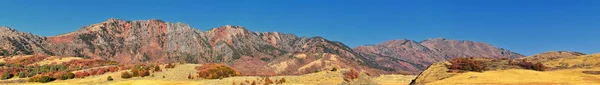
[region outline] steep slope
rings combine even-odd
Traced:
[[[77,56],[87,58],[110,60],[122,63],[159,62],[215,63],[229,64],[235,68],[247,73],[246,75],[264,75],[287,74],[301,74],[324,70],[328,70],[335,67],[340,68],[350,68],[367,70],[371,72],[381,72],[381,70],[368,68],[369,62],[363,57],[358,56],[351,48],[339,42],[331,41],[321,37],[298,37],[292,34],[286,34],[275,32],[252,32],[241,26],[225,26],[214,28],[204,32],[190,27],[191,26],[181,23],[172,23],[159,20],[146,20],[128,21],[112,18],[103,22],[83,27],[76,31],[56,36],[44,38],[29,34],[17,32],[11,29],[7,29],[2,34],[7,35],[12,39],[19,39],[15,42],[2,42],[8,45],[5,49],[9,49],[9,53],[28,54],[32,54],[37,53],[61,56]],[[370,67],[378,67],[377,64],[370,63]],[[17,49],[20,45],[25,47]]]
[[[48,50],[43,48],[43,45],[46,38],[44,37],[40,37],[36,35],[29,33],[20,32],[14,29],[8,27],[2,26],[0,26],[0,56],[7,56],[18,55],[31,54],[38,53],[51,54]]]
[[[499,58],[518,58],[523,57],[522,55],[492,46],[491,45],[479,42],[467,41],[449,40],[441,38],[437,38],[433,39],[429,39],[421,42],[417,42],[412,40],[395,40],[387,41],[378,45],[360,46],[353,49],[363,56],[364,56],[373,61],[375,61],[379,64],[384,67],[391,68],[398,71],[403,71],[411,73],[418,73],[423,70],[428,66],[435,62],[442,61],[453,58],[458,57],[476,57]]]

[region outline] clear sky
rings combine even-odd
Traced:
[[[178,0],[45,0],[0,0],[0,25],[14,28],[18,30],[44,36],[51,36],[73,31],[83,26],[101,22],[111,18],[117,18],[127,20],[136,20],[159,19],[170,22],[182,22],[204,31],[208,29],[225,25],[238,25],[243,26],[253,31],[266,32],[276,31],[295,34],[301,36],[322,36],[330,40],[340,41],[351,47],[356,47],[362,45],[375,44],[394,39],[408,39],[420,41],[425,39],[442,37],[452,39],[484,42],[522,54],[529,55],[547,51],[556,51],[560,50],[577,51],[587,53],[600,53],[600,0],[405,0],[298,0],[294,1],[288,0],[192,0],[186,1]]]

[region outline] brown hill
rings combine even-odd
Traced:
[[[557,59],[561,58],[574,57],[585,55],[587,55],[586,54],[578,52],[564,51],[553,51],[551,52],[546,52],[542,53],[527,57],[519,58],[520,59],[521,59],[534,62],[543,62]]]
[[[382,66],[393,69],[399,71],[403,71],[413,73],[418,73],[426,69],[430,65],[435,62],[442,61],[453,58],[460,57],[475,57],[498,58],[519,58],[524,56],[522,55],[499,48],[497,48],[491,45],[479,42],[467,41],[450,40],[442,38],[437,38],[433,39],[429,39],[421,42],[417,42],[412,40],[393,40],[382,43],[377,45],[363,46],[358,47],[353,49],[361,55],[373,61],[375,61]]]

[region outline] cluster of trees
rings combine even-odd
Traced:
[[[75,74],[69,72],[65,72],[60,71],[56,72],[51,72],[43,73],[36,75],[32,77],[27,81],[32,82],[39,82],[44,83],[53,81],[58,79],[60,80],[64,80],[71,79],[75,78]]]
[[[448,61],[452,64],[447,66],[451,73],[452,72],[457,72],[468,71],[481,72],[492,69],[501,69],[514,68],[518,68],[529,69],[539,71],[544,71],[548,68],[539,62],[528,62],[527,60],[523,60],[513,59],[513,60],[506,58],[495,59],[483,58],[475,58],[471,57],[469,58],[453,58]]]
[[[197,71],[198,77],[204,78],[207,79],[218,79],[223,78],[236,76],[240,76],[241,74],[241,73],[234,69],[228,66],[223,65],[219,64],[206,64],[201,66],[195,67]]]
[[[150,72],[159,72],[163,71],[161,70],[159,65],[136,65],[130,70],[131,72],[132,73],[128,72],[124,72],[121,74],[121,78],[128,79],[134,77],[143,77],[150,76]]]
[[[508,62],[510,63],[508,64],[513,65],[517,65],[525,69],[529,69],[539,71],[544,71],[548,68],[545,66],[540,62],[535,63],[533,62],[528,62],[527,60],[523,60],[519,62],[517,62],[513,60],[512,60]]]
[[[449,69],[452,71],[469,71],[482,72],[486,70],[486,66],[484,65],[483,65],[482,61],[477,60],[474,58],[473,57],[469,58],[464,58],[460,57],[462,58],[454,58],[450,60],[450,63],[453,64],[449,66]]]

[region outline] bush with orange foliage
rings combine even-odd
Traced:
[[[282,84],[286,82],[286,80],[287,79],[283,78],[282,79],[276,82],[276,84]]]
[[[169,64],[165,65],[165,68],[173,68],[177,65],[171,63],[167,63]]]
[[[525,60],[524,60],[520,62],[519,61],[518,65],[523,68],[528,69],[539,71],[544,71],[548,68],[541,63],[539,61],[538,63],[528,62]]]
[[[476,60],[473,58],[454,58],[450,60],[451,65],[449,67],[450,70],[469,71],[482,72],[486,70],[486,66],[480,61]]]
[[[234,69],[228,66],[223,65],[219,64],[205,64],[201,66],[197,66],[196,69],[199,76],[199,77],[207,79],[216,79],[230,77],[237,76],[241,75],[241,73]]]
[[[350,71],[343,73],[344,77],[345,82],[346,81],[349,81],[355,79],[359,77],[359,72],[353,69],[350,70]]]
[[[267,84],[273,84],[274,83],[270,78],[266,77],[265,76],[264,82],[265,80],[265,84],[269,85]]]

